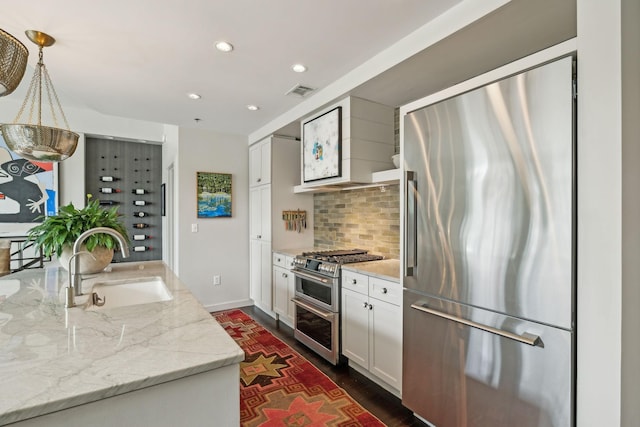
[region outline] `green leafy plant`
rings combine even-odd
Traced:
[[[42,223],[30,229],[27,238],[35,243],[36,248],[41,248],[46,256],[56,255],[60,256],[63,250],[67,246],[71,247],[79,236],[85,231],[97,227],[108,227],[118,231],[128,242],[129,238],[126,229],[119,216],[117,206],[107,209],[102,208],[97,200],[92,200],[89,193],[86,206],[80,210],[76,208],[73,203],[60,207],[57,215],[45,217]],[[102,246],[111,249],[118,249],[118,241],[112,236],[101,233],[90,236],[84,243],[88,251],[92,251],[97,246]]]

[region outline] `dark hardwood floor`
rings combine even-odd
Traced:
[[[341,366],[333,366],[293,338],[293,330],[282,322],[278,322],[258,308],[253,307],[243,307],[242,310],[281,340],[293,348],[342,388],[360,404],[376,416],[389,427],[425,427],[426,425],[413,416],[411,411],[402,406],[400,399],[391,394],[361,374],[345,365]]]

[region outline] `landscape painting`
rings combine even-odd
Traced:
[[[207,218],[232,217],[232,175],[223,173],[197,172],[197,218]]]

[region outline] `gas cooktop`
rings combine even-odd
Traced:
[[[373,261],[384,259],[384,256],[369,254],[367,250],[357,249],[351,249],[349,250],[332,250],[322,251],[304,252],[294,258],[294,272],[299,271],[312,272],[335,278],[339,278],[342,264]]]
[[[351,249],[347,250],[332,250],[320,251],[304,252],[300,255],[309,259],[342,264],[371,261],[384,259],[384,257],[379,255],[369,254],[367,250],[359,249]]]

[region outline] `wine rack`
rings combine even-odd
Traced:
[[[86,137],[85,192],[99,200],[106,210],[116,205],[130,237],[130,251],[129,258],[123,260],[119,252],[114,253],[114,262],[127,261],[142,261],[162,259],[162,227],[161,206],[162,152],[161,145],[91,137]]]

